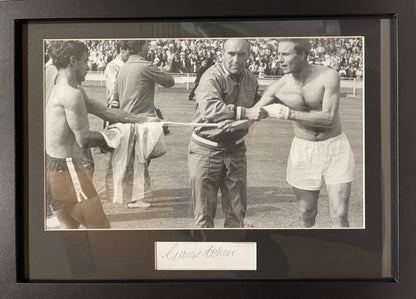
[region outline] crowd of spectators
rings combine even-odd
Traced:
[[[196,73],[200,66],[202,60],[207,60],[209,66],[221,60],[222,51],[224,40],[216,39],[194,39],[178,40],[167,39],[165,40],[150,40],[148,55],[147,59],[160,68],[172,73]],[[308,58],[311,63],[328,66],[338,71],[341,77],[354,78],[362,78],[363,72],[363,42],[362,38],[310,38],[311,50]],[[277,51],[278,40],[274,39],[250,39],[251,49],[247,66],[250,71],[261,78],[265,76],[281,76],[282,72],[279,66]],[[85,42],[90,50],[90,70],[103,71],[107,63],[116,57],[116,40],[89,40]]]

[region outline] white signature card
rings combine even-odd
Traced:
[[[155,242],[155,269],[158,270],[256,270],[257,264],[256,242]]]

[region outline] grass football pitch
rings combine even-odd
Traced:
[[[153,229],[192,228],[192,218],[190,208],[190,187],[187,164],[187,150],[192,130],[188,128],[173,127],[165,138],[168,153],[151,161],[150,173],[154,195],[152,206],[148,209],[130,209],[123,205],[110,202],[105,196],[104,181],[108,158],[107,154],[94,153],[95,166],[94,183],[101,197],[104,208],[113,229]],[[246,137],[248,169],[248,205],[245,223],[246,228],[298,228],[297,201],[290,186],[286,181],[286,163],[293,135],[291,122],[283,121],[269,118],[254,124]],[[364,221],[363,158],[363,99],[361,94],[356,97],[348,97],[343,93],[340,102],[340,115],[344,132],[350,140],[355,160],[355,169],[349,208],[349,218],[351,227],[364,228]],[[184,87],[179,89],[160,89],[155,96],[156,107],[160,108],[166,120],[178,122],[190,122],[195,108],[195,102],[187,100],[188,92]],[[327,228],[331,226],[326,188],[324,185],[321,190],[317,220],[317,228]],[[101,86],[88,86],[84,87],[89,96],[105,103],[105,88]],[[215,227],[222,228],[224,220],[219,193]],[[93,130],[101,130],[104,121],[90,114],[90,125]]]

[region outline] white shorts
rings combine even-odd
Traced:
[[[344,133],[342,133],[336,137],[320,141],[309,141],[295,137],[293,140],[288,160],[287,171],[287,180],[289,184],[296,188],[304,190],[320,190],[322,183],[322,178],[325,179],[326,184],[339,184],[352,182],[354,169],[354,159],[350,144]]]

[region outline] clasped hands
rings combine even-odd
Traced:
[[[245,129],[252,125],[254,121],[259,121],[269,116],[270,117],[276,118],[284,120],[288,120],[290,114],[290,110],[287,106],[280,104],[272,104],[267,106],[262,107],[258,107],[246,108],[244,112],[244,119],[235,121],[236,120],[226,120],[219,123],[219,128],[226,132],[232,132],[238,129]]]

